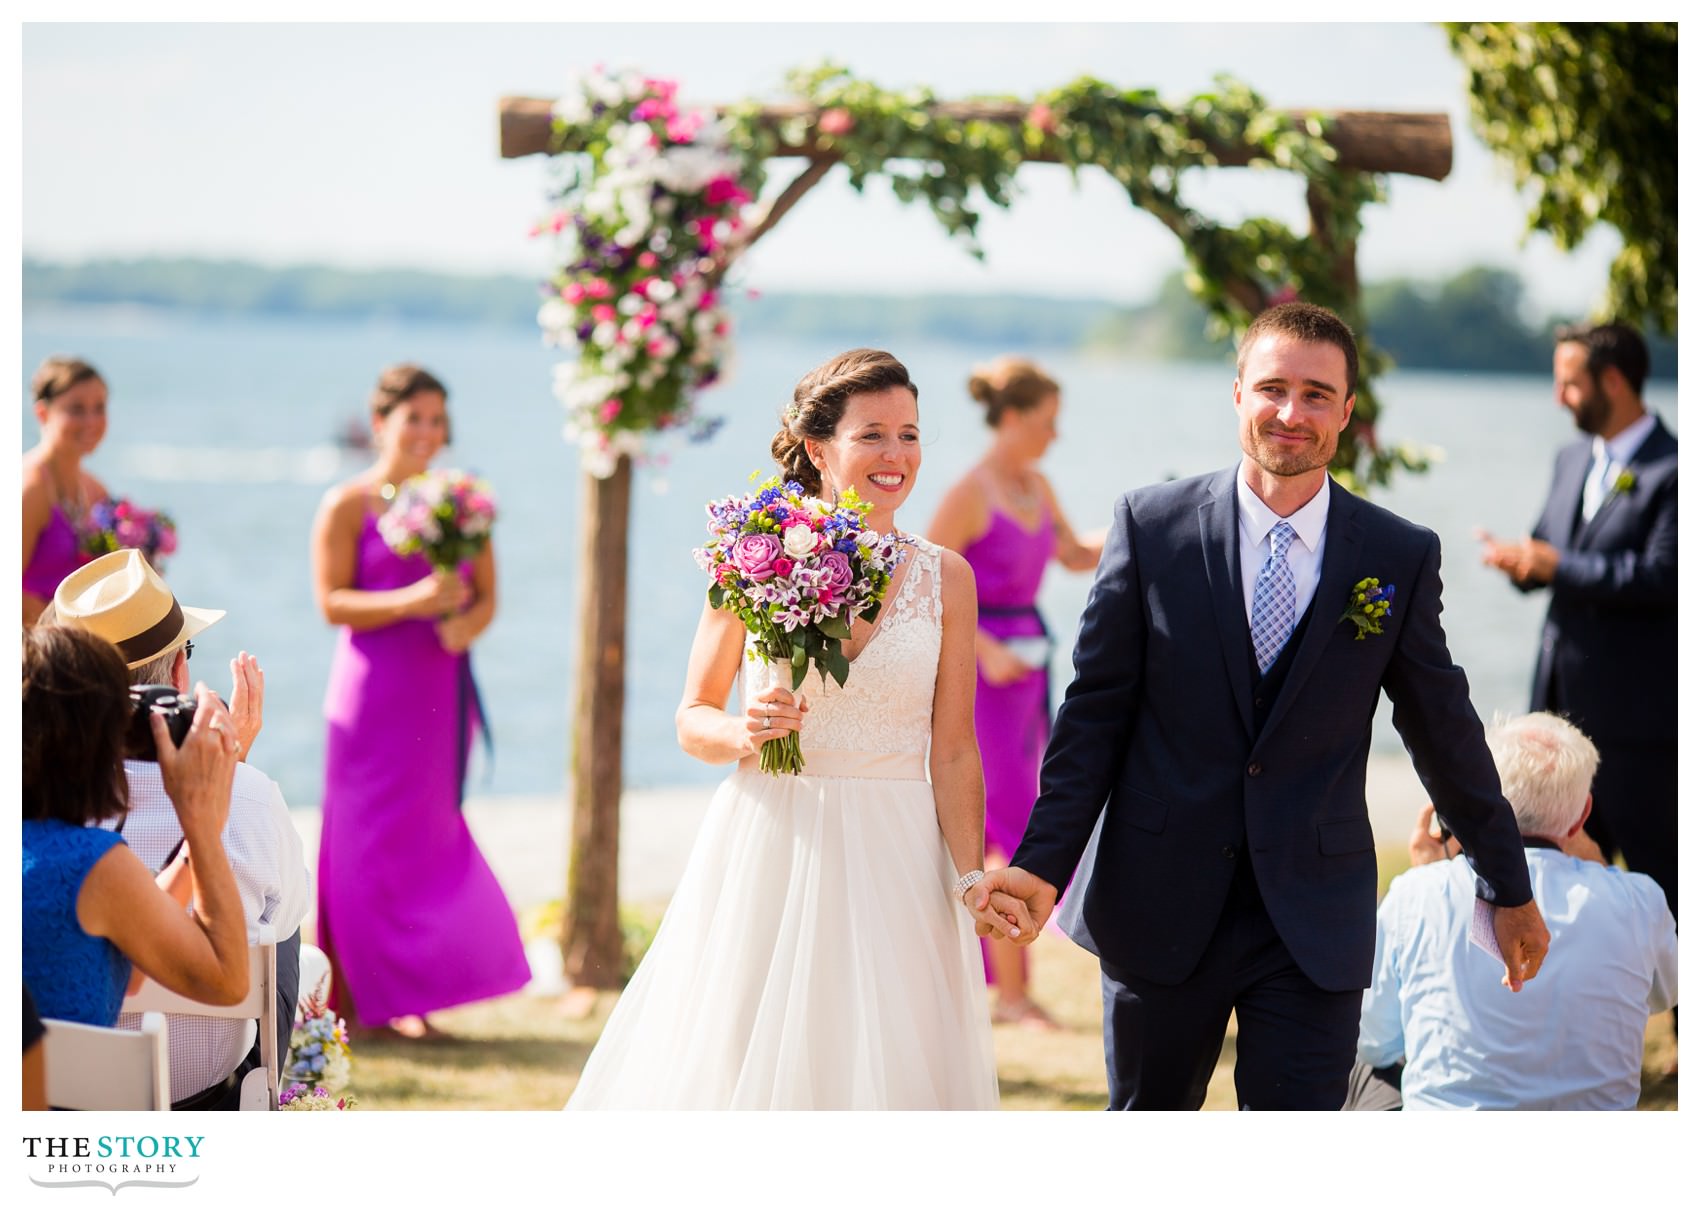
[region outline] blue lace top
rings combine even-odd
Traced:
[[[81,887],[91,867],[113,847],[124,843],[119,834],[99,828],[74,826],[57,820],[24,820],[22,850],[22,922],[23,944],[22,980],[32,992],[40,1016],[109,1027],[116,1024],[130,972],[130,961],[109,941],[85,933],[77,920],[76,906]]]

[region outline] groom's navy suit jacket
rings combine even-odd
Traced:
[[[1041,792],[1013,863],[1061,888],[1068,884],[1102,814],[1101,830],[1068,895],[1079,900],[1069,933],[1109,965],[1160,985],[1184,982],[1203,955],[1221,916],[1245,848],[1270,919],[1300,969],[1322,989],[1340,991],[1368,986],[1373,962],[1377,865],[1364,791],[1373,716],[1383,688],[1423,786],[1475,865],[1479,896],[1510,907],[1532,899],[1522,843],[1469,698],[1466,676],[1451,660],[1441,626],[1440,544],[1434,534],[1335,486],[1331,490],[1322,563],[1312,606],[1289,641],[1291,664],[1273,701],[1256,703],[1259,679],[1250,652],[1238,546],[1236,467],[1216,474],[1137,489],[1120,498],[1074,648],[1076,674],[1061,705],[1041,772]],[[1381,634],[1360,639],[1344,613],[1352,587],[1366,576],[1396,588]]]

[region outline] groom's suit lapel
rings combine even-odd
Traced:
[[[1272,735],[1284,714],[1315,668],[1339,623],[1358,569],[1363,542],[1362,505],[1355,496],[1337,483],[1331,484],[1325,544],[1318,582],[1305,629],[1288,642],[1300,645],[1259,737]]]
[[[1237,465],[1212,479],[1207,500],[1199,509],[1199,523],[1207,577],[1225,669],[1248,738],[1254,736],[1250,679],[1246,653],[1248,629],[1239,565],[1237,509],[1234,484]]]

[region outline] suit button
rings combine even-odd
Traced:
[[[1261,774],[1263,769],[1260,763],[1256,762],[1251,762],[1247,768],[1247,775],[1255,777]]]
[[[1221,852],[1224,859],[1232,860],[1237,857],[1237,852],[1234,846],[1230,845],[1223,847]]]
[[[1259,696],[1254,699],[1254,706],[1260,708],[1264,707],[1266,701],[1264,697]]]

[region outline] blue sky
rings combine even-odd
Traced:
[[[1456,145],[1454,174],[1444,183],[1393,177],[1389,203],[1369,211],[1359,261],[1366,278],[1433,275],[1480,262],[1513,266],[1525,276],[1540,313],[1584,310],[1600,293],[1617,237],[1601,228],[1577,254],[1561,254],[1542,236],[1520,247],[1525,208],[1505,173],[1469,131],[1462,71],[1431,24],[867,24],[854,25],[36,24],[23,27],[22,244],[26,255],[75,260],[104,255],[193,255],[485,272],[546,273],[550,249],[525,234],[544,206],[544,160],[501,161],[496,154],[496,100],[504,93],[555,96],[573,68],[600,61],[677,77],[688,101],[778,98],[785,70],[829,56],[890,87],[925,82],[942,96],[1036,92],[1088,73],[1177,100],[1208,88],[1216,72],[1234,73],[1277,105],[1449,111]],[[985,219],[986,264],[978,264],[943,236],[923,207],[900,207],[881,186],[858,198],[836,178],[817,189],[747,259],[743,283],[768,290],[998,290],[1142,300],[1182,259],[1174,238],[1095,172],[1075,187],[1057,166],[1028,166],[1014,210]],[[1224,218],[1262,211],[1302,223],[1299,187],[1282,173],[1195,173],[1194,201]]]

